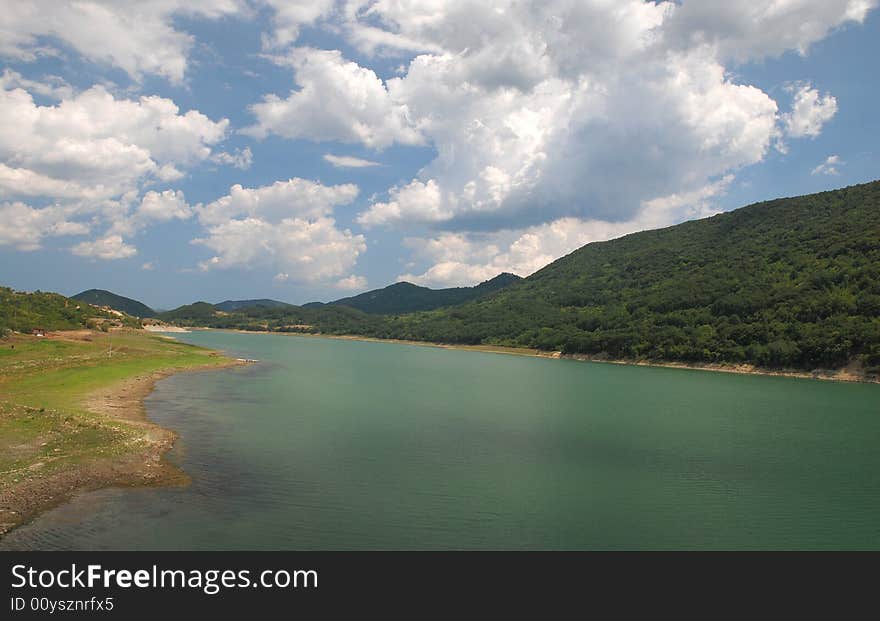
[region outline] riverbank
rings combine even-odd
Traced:
[[[156,381],[177,372],[216,369],[241,364],[214,352],[136,330],[107,333],[82,330],[51,333],[46,337],[18,335],[0,340],[0,527],[0,536],[42,512],[69,499],[73,494],[110,486],[186,485],[188,476],[162,458],[174,442],[176,434],[147,420],[142,399],[151,392]]]
[[[564,354],[559,351],[551,351],[495,345],[476,345],[454,344],[398,339],[384,339],[373,337],[350,335],[340,335],[222,329],[197,327],[189,327],[184,330],[213,330],[243,333],[272,334],[287,336],[311,338],[324,338],[384,343],[392,343],[468,351],[571,360],[610,364],[719,372],[741,374],[799,378],[841,382],[880,383],[880,376],[866,373],[858,364],[851,364],[841,369],[817,369],[809,371],[781,368],[769,368],[743,363],[688,363],[668,361],[613,359],[600,355]]]

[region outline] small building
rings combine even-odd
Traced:
[[[41,328],[34,328],[30,331],[32,335],[38,337],[45,337],[46,333],[45,329]]]

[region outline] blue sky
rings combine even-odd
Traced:
[[[0,17],[4,127],[0,127],[0,284],[73,294],[88,287],[105,288],[164,309],[197,300],[267,297],[293,302],[334,299],[403,279],[435,287],[474,284],[505,270],[525,275],[588,242],[674,223],[774,197],[807,193],[877,179],[880,165],[875,59],[880,57],[880,19],[872,1],[643,3],[638,1],[464,2],[337,2],[282,3],[269,0],[167,2],[22,2],[22,10]]]

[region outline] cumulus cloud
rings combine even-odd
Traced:
[[[279,49],[296,41],[301,28],[312,24],[329,13],[334,8],[335,0],[265,0],[273,11],[272,20],[272,31],[263,36],[263,46],[268,49]]]
[[[839,167],[846,163],[837,155],[830,155],[821,163],[811,170],[811,175],[831,175],[835,176],[840,174]]]
[[[837,111],[837,99],[829,94],[822,95],[809,84],[802,84],[794,88],[794,98],[791,111],[782,116],[785,129],[787,135],[795,138],[804,137],[815,137],[819,135],[825,123],[834,117]]]
[[[14,88],[21,88],[27,91],[46,97],[58,100],[71,97],[74,92],[72,88],[63,78],[56,76],[45,76],[39,80],[33,80],[24,77],[19,73],[6,68],[0,76],[0,89],[5,90],[10,90]]]
[[[88,241],[80,243],[72,247],[72,252],[79,256],[109,260],[128,258],[137,254],[136,248],[124,242],[123,238],[119,235],[109,235],[93,241]]]
[[[336,206],[348,204],[356,198],[359,188],[351,184],[329,186],[303,179],[294,178],[258,188],[245,188],[240,185],[233,186],[227,195],[206,205],[195,207],[200,221],[206,228],[207,235],[192,242],[208,248],[216,254],[199,264],[202,270],[233,268],[267,268],[277,272],[276,281],[317,283],[345,277],[356,263],[358,256],[367,249],[363,235],[353,234],[350,230],[338,228],[332,214]]]
[[[153,191],[146,192],[137,206],[117,216],[114,220],[109,232],[129,236],[148,227],[177,220],[188,220],[193,214],[192,207],[187,203],[183,192],[179,190],[166,190],[161,192]]]
[[[117,98],[100,85],[70,96],[65,90],[55,92],[63,97],[56,105],[38,105],[26,88],[35,89],[34,84],[7,73],[0,82],[0,116],[16,121],[0,125],[0,197],[57,204],[54,214],[63,213],[66,221],[102,221],[109,226],[108,233],[127,235],[150,224],[187,215],[182,193],[149,191],[139,200],[139,193],[150,183],[174,181],[182,177],[186,168],[194,166],[212,156],[212,146],[225,138],[228,120],[214,121],[194,109],[183,113],[171,99],[153,96],[125,99]],[[112,235],[90,245],[80,245],[78,254],[102,258],[123,256],[131,247],[124,244],[113,245]]]
[[[0,203],[0,246],[7,245],[21,251],[31,251],[39,249],[41,240],[45,237],[71,235],[82,235],[89,232],[89,228],[86,224],[70,221],[70,210],[57,206],[36,208],[17,201],[13,202]]]
[[[337,288],[345,290],[353,290],[364,289],[367,287],[368,283],[366,278],[362,276],[351,275],[337,281],[335,285]]]
[[[211,156],[211,161],[221,164],[232,166],[241,170],[245,170],[251,167],[253,160],[253,154],[248,146],[243,149],[236,149],[233,153],[225,152],[218,152]]]
[[[191,166],[211,156],[211,146],[225,137],[228,120],[215,121],[193,109],[183,114],[172,100],[155,96],[143,96],[136,100],[117,99],[102,86],[95,86],[54,106],[38,106],[27,91],[20,88],[0,91],[0,113],[5,118],[16,119],[15,123],[4,124],[0,130],[0,158],[8,168],[23,169],[35,174],[34,180],[42,183],[44,178],[76,184],[82,188],[84,199],[94,195],[117,195],[136,187],[139,181],[148,176],[167,179],[180,167]],[[31,192],[25,183],[21,191],[31,194],[52,192]]]
[[[145,194],[136,213],[139,218],[146,222],[165,222],[176,219],[188,219],[192,213],[182,191],[167,190],[162,192],[150,191]]]
[[[137,81],[145,74],[157,74],[177,84],[183,80],[187,67],[187,55],[194,42],[193,36],[176,29],[174,17],[195,17],[211,19],[244,12],[244,3],[234,0],[166,0],[159,2],[144,2],[140,0],[93,0],[86,2],[71,0],[31,0],[27,2],[17,2],[0,12],[0,55],[18,60],[31,61],[42,55],[57,53],[56,41],[70,47],[87,59],[121,68]]]
[[[488,83],[463,82],[460,56],[421,55],[412,61],[405,77],[389,81],[389,91],[406,105],[416,127],[434,143],[439,155],[410,183],[390,189],[387,200],[378,200],[359,218],[364,225],[424,223],[455,229],[507,228],[516,224],[545,222],[567,216],[621,220],[631,218],[643,201],[679,191],[694,191],[715,177],[762,160],[777,130],[777,104],[756,87],[735,83],[705,49],[656,55],[637,51],[631,60],[621,59],[618,72],[603,67],[587,68],[581,76],[561,78],[572,67],[558,67],[541,81],[521,90],[503,82],[502,76],[477,76]]]
[[[335,141],[364,144],[369,147],[382,148],[396,142],[404,144],[420,144],[423,138],[410,124],[405,106],[397,103],[388,93],[382,80],[371,70],[344,59],[340,51],[300,48],[292,51],[289,56],[278,61],[293,67],[297,88],[285,100],[275,95],[267,95],[262,102],[254,104],[249,108],[258,120],[256,124],[241,131],[261,139],[271,132],[287,138],[304,138],[317,141]]]
[[[748,61],[781,54],[789,50],[793,50],[805,55],[811,45],[827,36],[832,31],[849,22],[862,22],[869,11],[877,5],[877,0],[825,0],[818,2],[799,0],[784,2],[766,0],[758,1],[736,0],[700,0],[685,2],[670,13],[670,17],[664,28],[664,39],[670,45],[684,47],[703,45],[711,46],[721,60]]]
[[[327,153],[322,158],[336,168],[359,168],[379,166],[382,165],[377,162],[370,160],[349,156],[339,156]]]
[[[271,185],[257,188],[246,188],[238,184],[231,187],[228,194],[205,205],[200,205],[196,207],[200,221],[206,225],[221,224],[231,219],[244,216],[275,222],[290,217],[315,218],[330,214],[335,206],[348,204],[358,196],[358,186],[351,184],[328,186],[302,178],[292,178],[285,181],[277,181]]]
[[[416,180],[402,187],[393,187],[389,192],[391,199],[387,202],[374,203],[369,210],[362,213],[358,216],[358,222],[367,227],[386,224],[392,224],[405,220],[423,222],[437,222],[449,219],[453,215],[452,211],[444,208],[439,186],[435,180],[429,179],[426,183]]]

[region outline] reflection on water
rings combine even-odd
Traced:
[[[880,387],[516,357],[382,343],[196,331],[180,339],[263,361],[250,367],[175,376],[160,382],[146,404],[150,417],[181,434],[169,457],[193,477],[187,488],[111,489],[82,495],[8,535],[0,544],[1,549],[154,549],[617,548],[880,548],[880,453],[874,449],[880,428]]]

